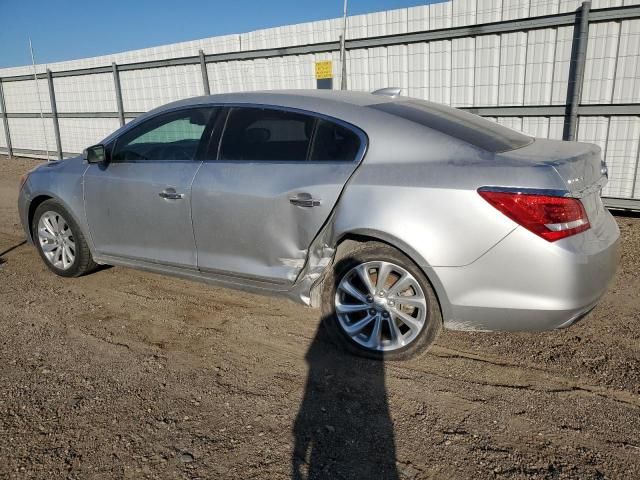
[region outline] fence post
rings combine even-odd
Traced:
[[[631,193],[631,198],[640,198],[640,191],[636,196],[636,189],[638,185],[638,179],[640,171],[640,144],[638,150],[636,157],[636,161],[634,171],[632,188]],[[611,117],[609,117],[609,121],[611,121]]]
[[[578,110],[581,100],[584,76],[589,27],[589,14],[591,5],[591,1],[584,1],[581,5],[574,27],[574,37],[571,55],[571,62],[568,80],[567,91],[567,100],[563,138],[564,140],[575,141],[577,136],[577,130]]]
[[[122,98],[121,87],[118,69],[117,64],[113,61],[112,65],[114,85],[115,87],[116,100],[118,111],[120,124],[121,128],[125,123],[123,102]]]
[[[210,88],[206,63],[205,56],[203,50],[199,50],[200,63],[204,90],[205,95],[210,95]]]
[[[0,107],[3,119],[4,129],[6,141],[6,145],[9,157],[9,158],[13,158],[13,153],[9,126],[4,95],[3,87],[2,83],[2,79],[0,77]]]
[[[62,160],[63,156],[59,126],[57,107],[56,102],[54,85],[53,80],[52,73],[48,68],[46,72],[47,76],[50,99],[52,118],[58,156],[58,160]]]

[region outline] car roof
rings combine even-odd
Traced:
[[[391,97],[363,92],[327,90],[272,90],[249,92],[227,93],[195,97],[181,100],[164,105],[138,117],[140,120],[172,109],[197,105],[234,104],[275,106],[312,112],[344,120],[361,127],[367,124],[367,116],[371,116],[371,112],[366,113],[367,109],[361,107],[395,101]],[[398,101],[403,97],[397,97]]]
[[[164,105],[138,117],[127,125],[131,127],[152,116],[176,109],[192,106],[223,105],[236,105],[290,108],[335,118],[359,128],[369,136],[379,136],[383,132],[396,138],[406,134],[408,128],[426,127],[460,141],[469,142],[482,149],[494,153],[514,148],[513,143],[520,144],[529,143],[531,139],[487,120],[482,120],[475,116],[449,107],[408,97],[352,91],[328,90],[273,90],[267,91],[228,93],[188,98]]]
[[[296,109],[339,119],[365,130],[375,125],[375,119],[387,115],[380,112],[370,111],[364,107],[393,101],[392,97],[362,92],[326,90],[272,90],[265,91],[226,93],[195,97],[180,100],[163,105],[138,116],[124,127],[128,129],[144,121],[150,117],[175,109],[194,106],[225,104],[261,105]],[[121,133],[120,129],[107,137],[106,141]]]
[[[364,92],[331,90],[275,90],[248,92],[226,93],[190,98],[167,105],[164,107],[176,106],[180,104],[187,105],[191,104],[242,103],[250,103],[280,105],[286,104],[291,107],[295,104],[301,109],[309,109],[320,102],[324,102],[357,106],[365,106],[393,101],[392,97]]]

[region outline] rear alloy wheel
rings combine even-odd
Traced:
[[[47,200],[37,207],[33,217],[32,225],[33,239],[40,255],[49,269],[60,276],[71,277],[80,276],[92,270],[97,266],[93,260],[85,239],[76,223],[68,212],[55,200]]]
[[[329,310],[325,316],[325,323],[344,346],[358,354],[373,358],[405,359],[425,351],[434,340],[441,327],[441,315],[434,292],[425,276],[405,255],[384,244],[366,243],[349,253],[347,257],[337,261],[333,278],[326,280],[323,297],[325,310]]]

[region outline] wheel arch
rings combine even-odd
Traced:
[[[46,201],[53,200],[58,203],[69,215],[76,224],[87,241],[87,243],[92,254],[93,254],[93,245],[89,234],[85,225],[71,207],[64,200],[48,191],[44,191],[34,194],[27,207],[27,217],[30,241],[34,242],[33,219],[36,211],[39,206]]]
[[[35,213],[36,209],[43,203],[48,200],[58,200],[50,195],[45,194],[41,194],[34,197],[30,202],[28,208],[28,214],[27,218],[28,222],[29,236],[32,242],[34,240],[33,224],[33,220]]]
[[[446,292],[438,276],[425,259],[420,256],[414,249],[400,239],[385,232],[373,229],[356,229],[351,231],[343,232],[337,236],[334,244],[336,253],[331,264],[331,266],[340,255],[359,244],[370,242],[377,242],[385,244],[399,251],[409,258],[422,272],[430,283],[436,295],[442,315],[443,320],[449,317],[450,305]]]
[[[428,262],[423,258],[411,247],[405,242],[398,238],[385,232],[374,229],[362,228],[364,229],[356,229],[344,232],[337,236],[334,244],[337,252],[349,247],[350,244],[357,243],[362,243],[372,241],[384,243],[400,251],[411,259],[417,265],[422,269],[429,268]]]

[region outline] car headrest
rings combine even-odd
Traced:
[[[251,144],[268,142],[271,136],[271,134],[269,130],[265,128],[261,128],[255,127],[257,128],[251,128],[245,131],[244,138],[245,141]]]

